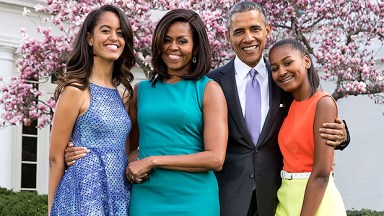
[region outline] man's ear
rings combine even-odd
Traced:
[[[225,31],[225,34],[227,42],[232,45],[232,43],[230,33],[229,31]]]
[[[266,26],[266,32],[267,34],[266,35],[267,39],[270,39],[270,35],[272,30],[272,25],[270,24],[266,24],[265,28]]]
[[[87,36],[87,41],[90,46],[93,46],[93,37],[92,36],[88,31]]]

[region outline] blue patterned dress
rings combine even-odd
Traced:
[[[75,146],[84,146],[91,150],[84,158],[80,159],[72,166],[68,168],[61,180],[56,191],[51,211],[51,215],[122,215],[128,215],[128,211],[130,199],[130,185],[125,176],[125,169],[127,165],[127,160],[125,152],[125,143],[129,132],[131,128],[131,121],[125,109],[117,89],[112,89],[99,86],[91,83],[90,86],[91,98],[90,105],[86,113],[80,116],[75,123],[71,139]]]

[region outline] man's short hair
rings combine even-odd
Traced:
[[[267,18],[265,9],[260,5],[254,2],[243,1],[243,2],[236,3],[231,9],[227,15],[226,23],[226,27],[229,31],[232,16],[236,13],[246,12],[254,10],[259,11],[262,16],[262,20],[263,19],[265,24],[268,24],[269,22]]]

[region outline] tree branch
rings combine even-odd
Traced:
[[[325,16],[322,16],[316,20],[310,25],[308,25],[308,28],[313,28],[315,26],[325,18]],[[310,21],[310,20],[307,21],[303,23],[306,23]]]
[[[272,24],[273,27],[282,28],[287,29],[291,29],[291,27],[289,26],[277,24]]]
[[[338,92],[337,89],[338,89],[337,87],[333,93],[332,92],[332,96],[336,101],[339,99],[343,98],[347,96],[351,96],[366,95],[374,95],[376,94],[383,93],[383,91],[382,87],[381,87],[377,85],[373,86],[367,87],[367,91],[365,92],[348,91]],[[379,95],[375,95],[377,96]]]

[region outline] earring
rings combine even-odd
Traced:
[[[92,47],[93,44],[92,43],[88,43],[90,44],[88,45]]]
[[[193,57],[192,62],[194,63],[198,62],[197,61],[196,57]]]

